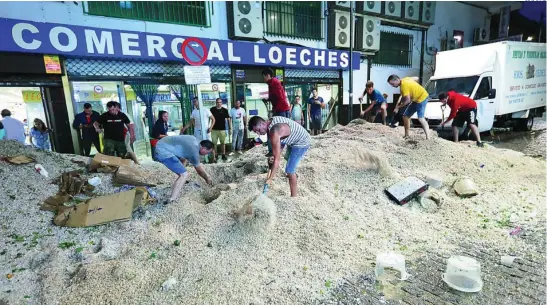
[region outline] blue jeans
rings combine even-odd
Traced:
[[[244,134],[244,130],[243,129],[239,130],[240,129],[234,129],[232,135],[232,145],[233,151],[238,150],[242,150],[242,146]]]
[[[291,113],[289,109],[288,111],[274,112],[273,111],[273,116],[280,116],[284,117],[289,118],[291,117]]]
[[[309,146],[303,147],[292,147],[288,146],[287,151],[285,155],[285,159],[287,160],[287,163],[285,171],[288,174],[294,174],[296,171],[296,169],[302,159],[307,151],[310,147]]]
[[[159,162],[163,164],[169,169],[173,172],[178,175],[184,174],[187,170],[177,157],[173,156],[168,158],[162,159],[158,159]]]
[[[425,112],[425,111],[428,101],[427,97],[423,102],[420,103],[412,102],[408,106],[403,115],[410,118],[413,114],[417,112],[418,118],[424,118]]]

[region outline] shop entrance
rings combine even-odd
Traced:
[[[333,127],[337,124],[336,117],[336,108],[331,112],[332,107],[336,105],[338,98],[339,84],[325,84],[310,82],[308,83],[286,84],[285,87],[290,103],[293,104],[296,96],[301,96],[302,110],[304,114],[304,125],[309,131],[309,120],[307,115],[308,105],[308,101],[313,95],[312,91],[315,87],[318,91],[318,95],[326,102],[326,106],[321,112],[323,130],[325,131]],[[329,118],[329,113],[331,114]]]
[[[62,87],[28,86],[30,87],[0,87],[0,110],[7,109],[12,113],[11,117],[25,123],[25,145],[32,145],[30,134],[31,128],[33,128],[35,119],[41,120],[50,129],[49,138],[49,143],[47,149],[62,153],[74,153],[71,137],[70,126]]]

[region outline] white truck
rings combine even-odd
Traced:
[[[510,122],[517,130],[531,130],[534,117],[541,117],[546,107],[546,44],[542,43],[516,42],[505,41],[441,52],[436,55],[436,68],[434,74],[427,83],[425,87],[430,97],[426,110],[425,117],[432,128],[439,128],[443,115],[438,98],[438,94],[452,89],[459,93],[470,97],[476,101],[478,108],[477,119],[480,132],[488,131],[494,126],[504,126]],[[448,105],[444,111],[445,119],[451,113]]]

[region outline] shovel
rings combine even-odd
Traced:
[[[255,202],[259,201],[262,196],[265,196],[269,189],[269,185],[266,183],[264,185],[262,194],[258,196],[252,200],[250,200],[237,210],[233,212],[233,217],[239,221],[241,222],[242,219],[244,215],[251,215],[252,213],[252,204]],[[271,168],[270,168],[267,175],[266,182],[270,178],[272,172]]]

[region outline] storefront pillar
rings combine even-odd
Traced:
[[[80,155],[81,151],[80,148],[79,133],[76,129],[72,128],[73,123],[76,115],[74,107],[73,96],[67,72],[61,78],[65,100],[71,132],[72,141],[75,153]],[[66,64],[63,60],[63,65],[65,65],[64,70],[66,72]]]

